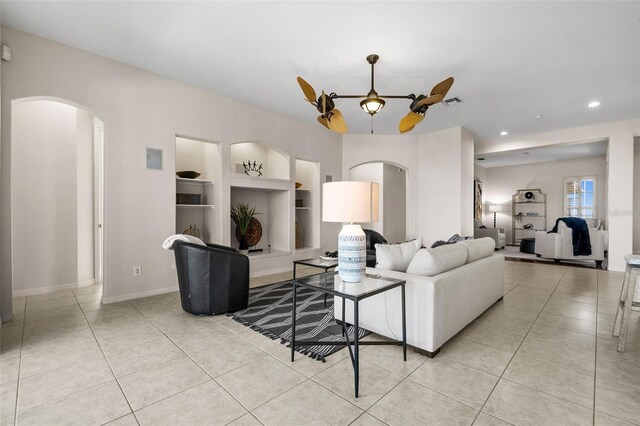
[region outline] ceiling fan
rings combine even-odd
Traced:
[[[359,103],[364,111],[373,116],[383,108],[385,104],[384,98],[389,99],[411,99],[410,112],[399,122],[399,132],[404,133],[411,131],[416,125],[422,121],[428,108],[442,101],[453,84],[454,78],[450,77],[435,85],[428,95],[378,95],[374,88],[374,66],[380,58],[377,54],[370,54],[366,59],[371,66],[371,88],[367,95],[339,95],[333,92],[327,95],[324,90],[318,98],[312,86],[301,77],[296,78],[308,102],[312,104],[321,113],[317,118],[318,122],[329,129],[341,134],[347,133],[348,129],[342,113],[335,106],[334,99],[345,98],[365,98]]]

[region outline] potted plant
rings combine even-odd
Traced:
[[[247,234],[251,220],[254,216],[259,214],[254,207],[250,208],[248,204],[239,203],[232,207],[230,213],[232,219],[235,223],[238,229],[238,233],[240,234],[239,245],[239,251],[247,255],[248,251]]]

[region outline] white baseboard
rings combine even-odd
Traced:
[[[93,278],[91,279],[79,282],[77,286],[80,288],[89,286],[97,284],[96,283],[95,278]]]
[[[147,297],[163,294],[174,292],[179,290],[179,288],[176,284],[175,286],[168,287],[127,294],[118,296],[110,297],[102,297],[102,304],[109,304],[132,300]]]
[[[18,297],[39,295],[53,293],[57,291],[64,290],[71,290],[90,285],[92,285],[95,281],[91,279],[91,284],[87,283],[89,281],[85,281],[81,283],[72,283],[50,286],[41,287],[30,289],[21,290],[17,290],[13,291],[13,297]]]

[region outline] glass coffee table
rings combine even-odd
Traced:
[[[302,265],[316,268],[323,269],[325,273],[329,271],[329,269],[334,269],[338,264],[338,260],[339,259],[335,258],[328,260],[317,258],[312,259],[296,260],[293,261],[293,279],[296,280],[296,269],[297,265]]]
[[[404,362],[406,359],[406,326],[405,287],[406,281],[369,274],[359,283],[351,283],[343,282],[336,271],[332,271],[293,280],[292,328],[290,341],[291,349],[291,361],[294,362],[295,348],[301,346],[311,346],[342,345],[348,348],[354,370],[355,397],[357,398],[359,393],[359,345],[402,345]],[[323,293],[327,296],[334,296],[342,298],[342,321],[337,321],[341,326],[345,341],[314,341],[308,340],[296,341],[297,292],[298,286]],[[359,302],[366,299],[394,289],[401,287],[402,331],[402,342],[388,341],[359,341]],[[353,303],[353,313],[354,329],[353,342],[349,338],[345,318],[345,307],[347,299]]]

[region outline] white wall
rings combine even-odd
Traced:
[[[2,210],[3,229],[2,248],[2,286],[11,284],[11,223],[6,219],[12,208],[9,197],[11,169],[11,125],[10,120],[11,100],[30,97],[45,96],[62,98],[87,107],[105,121],[105,242],[104,301],[111,302],[176,290],[177,285],[172,253],[161,249],[161,242],[175,231],[175,135],[221,142],[222,167],[229,167],[230,143],[244,141],[257,141],[281,149],[292,157],[321,162],[321,176],[330,175],[341,181],[341,137],[320,126],[302,122],[276,113],[201,90],[128,66],[19,31],[2,27],[2,39],[13,51],[13,62],[3,64],[2,79]],[[145,169],[145,150],[146,146],[163,149],[163,171],[153,171]],[[332,224],[321,224],[321,247],[334,247],[339,227]],[[142,265],[143,276],[133,278],[132,271],[133,265]],[[222,235],[231,233],[229,221],[222,221]],[[229,196],[222,198],[221,209],[228,212]],[[223,178],[222,187],[229,185]]]
[[[563,199],[564,193],[563,182],[565,177],[592,175],[597,176],[597,196],[596,201],[597,217],[606,221],[606,209],[605,205],[606,191],[606,156],[600,156],[584,159],[560,161],[508,166],[486,168],[476,167],[476,172],[484,172],[483,186],[484,204],[484,213],[483,223],[490,228],[493,222],[493,213],[488,212],[488,204],[498,204],[502,206],[502,211],[497,214],[497,226],[507,229],[507,242],[511,243],[512,233],[512,223],[511,219],[512,205],[512,195],[519,189],[540,189],[547,196],[547,230],[552,228],[557,218],[565,216],[563,212]]]
[[[640,137],[636,137],[634,140],[634,182],[633,186],[634,190],[633,199],[633,254],[640,254]]]
[[[465,133],[465,129],[457,127],[419,136],[420,182],[419,198],[420,202],[420,233],[424,240],[424,245],[429,245],[438,240],[446,240],[454,234],[467,235],[473,235],[473,140],[471,136]]]
[[[605,140],[609,141],[608,149],[607,208],[607,215],[606,219],[609,232],[609,270],[620,271],[625,269],[624,256],[633,251],[633,239],[630,231],[633,227],[633,142],[634,136],[640,136],[640,118],[566,129],[522,136],[518,136],[492,140],[476,145],[476,154],[481,154],[576,142],[585,142]]]
[[[472,235],[473,216],[473,135],[461,127],[458,127],[421,135],[343,135],[343,173],[346,177],[350,169],[357,165],[370,162],[382,162],[401,166],[407,172],[406,224],[406,239],[422,237],[426,246],[437,240],[449,238],[453,233]]]
[[[89,283],[93,277],[93,115],[69,105],[48,101],[16,102],[12,112],[13,143],[12,204],[15,208],[13,216],[14,235],[13,254],[14,293],[18,295],[31,294],[52,289],[74,287],[81,283]]]
[[[401,168],[384,163],[383,174],[383,186],[382,190],[384,198],[383,210],[384,212],[384,231],[383,236],[391,243],[397,243],[406,241],[406,172]]]
[[[94,116],[86,110],[76,109],[76,160],[77,182],[77,260],[78,264],[77,281],[78,285],[88,285],[94,283],[94,164]]]
[[[384,216],[384,199],[385,195],[384,186],[384,168],[382,163],[370,163],[360,165],[351,169],[349,173],[349,180],[353,181],[370,182],[378,183],[380,188],[379,201],[378,206],[379,214],[377,222],[363,223],[361,225],[363,229],[372,229],[384,235],[386,231],[384,224],[385,217]]]
[[[460,203],[461,207],[460,216],[461,223],[460,228],[460,234],[468,236],[473,234],[474,203],[473,205],[474,189],[473,182],[475,173],[474,164],[474,134],[462,127],[461,132],[461,166],[460,170],[461,174]]]
[[[401,166],[406,172],[407,180],[406,217],[406,238],[410,239],[420,237],[419,223],[420,219],[419,212],[419,169],[418,146],[418,136],[413,134],[403,135],[343,135],[343,176],[349,176],[349,172],[353,167],[364,163],[379,162]]]

